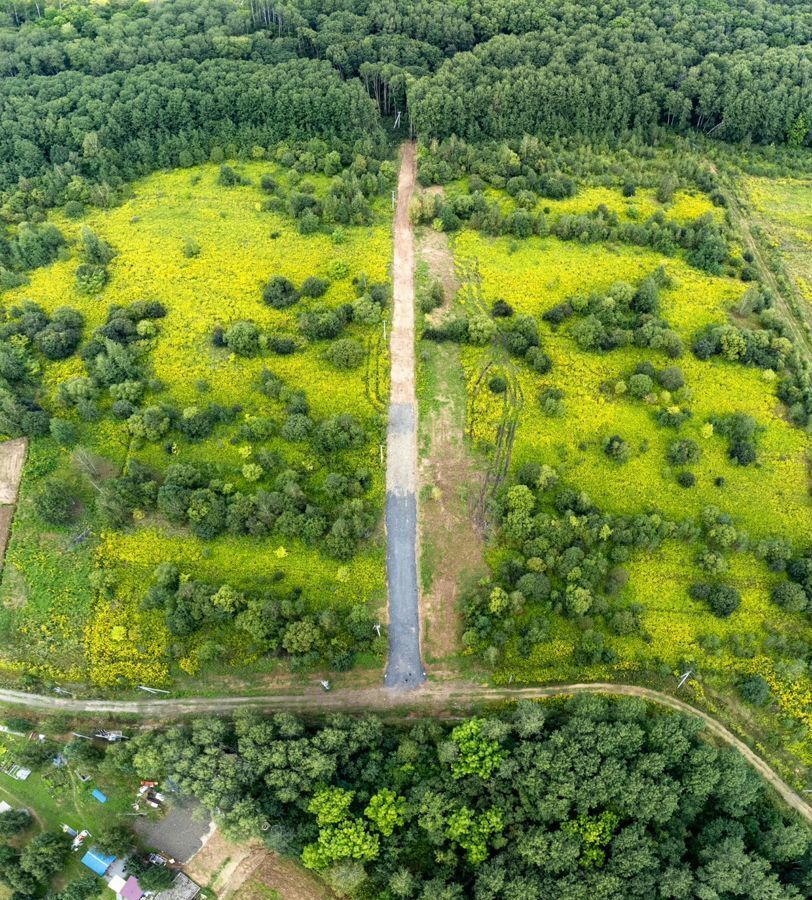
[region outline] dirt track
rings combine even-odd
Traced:
[[[0,703],[40,710],[86,713],[132,714],[152,718],[168,718],[197,713],[225,713],[240,708],[254,708],[266,711],[354,711],[467,710],[480,703],[551,697],[579,693],[599,693],[639,697],[701,719],[710,733],[740,753],[794,810],[812,825],[812,807],[771,769],[754,751],[711,716],[674,697],[640,686],[605,683],[579,684],[514,689],[485,687],[466,682],[426,683],[412,692],[391,691],[381,687],[325,693],[319,689],[297,694],[129,701],[65,699],[24,693],[20,691],[0,690]]]

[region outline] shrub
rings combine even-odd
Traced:
[[[564,392],[556,388],[548,388],[541,391],[539,396],[539,400],[542,410],[547,416],[554,417],[559,417],[563,415],[565,411],[564,400]]]
[[[236,322],[224,332],[223,338],[226,345],[231,351],[240,356],[249,357],[257,355],[259,351],[259,330],[253,322],[242,320]]]
[[[299,290],[300,297],[317,298],[324,296],[329,286],[329,281],[314,276],[310,276],[304,280]]]
[[[684,471],[679,472],[676,479],[679,485],[685,488],[689,488],[694,486],[696,482],[696,478],[693,472],[684,470]]]
[[[238,184],[241,182],[241,178],[232,167],[226,164],[221,164],[218,178],[218,182],[220,185],[230,187]]]
[[[806,609],[808,605],[808,599],[806,593],[801,585],[790,581],[784,581],[775,586],[772,590],[771,595],[772,600],[779,606],[789,612],[800,612]]]
[[[627,462],[631,455],[631,451],[627,442],[619,435],[614,435],[604,440],[603,446],[604,454],[615,462],[622,463]]]
[[[492,315],[497,318],[508,318],[514,315],[514,310],[512,306],[503,299],[497,299],[492,306]]]
[[[299,327],[302,333],[310,340],[322,340],[336,338],[342,332],[344,323],[338,312],[325,307],[314,309],[302,314],[299,318]]]
[[[756,706],[764,706],[770,701],[770,687],[766,680],[760,675],[753,675],[743,680],[738,687],[740,694],[745,701]]]
[[[546,374],[552,367],[552,360],[548,354],[540,347],[536,346],[531,346],[526,350],[525,359],[534,371],[540,374]]]
[[[31,819],[30,815],[26,809],[12,809],[0,814],[0,836],[5,837],[9,837],[19,833],[27,828],[31,825]]]
[[[638,373],[630,376],[628,380],[628,390],[630,395],[637,399],[641,399],[647,396],[652,392],[654,385],[652,378],[648,374]]]
[[[697,463],[700,457],[700,449],[696,442],[690,439],[681,439],[671,443],[668,449],[667,454],[668,461],[673,465],[678,466]]]
[[[266,340],[268,350],[278,355],[289,355],[295,352],[298,348],[298,344],[295,338],[291,335],[280,333],[275,333],[267,336]]]
[[[676,391],[683,387],[685,383],[684,377],[681,369],[676,366],[670,366],[657,373],[657,380],[664,389],[672,392]]]
[[[723,584],[710,584],[700,583],[692,586],[689,591],[692,598],[706,602],[713,613],[720,618],[727,618],[740,607],[741,599],[739,592],[731,586]]]
[[[65,524],[72,518],[74,507],[74,499],[72,490],[68,483],[62,478],[52,478],[46,482],[34,498],[34,506],[39,516],[45,521],[52,524]]]
[[[67,217],[73,219],[78,219],[84,216],[85,212],[84,205],[80,202],[72,199],[65,204],[64,212]]]
[[[73,446],[76,442],[78,438],[78,429],[73,423],[65,419],[55,417],[50,420],[49,428],[50,433],[54,440],[61,445],[67,447]]]
[[[488,386],[491,392],[495,394],[502,394],[506,392],[507,388],[507,381],[504,376],[500,374],[492,375],[488,382]]]
[[[263,299],[266,304],[276,309],[284,309],[290,307],[298,301],[299,295],[291,281],[283,276],[274,276],[267,283],[263,291]]]
[[[346,338],[332,342],[330,346],[325,352],[325,357],[336,369],[348,370],[358,368],[364,360],[365,350],[359,342],[351,338]]]

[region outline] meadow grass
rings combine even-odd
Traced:
[[[744,187],[749,199],[756,220],[766,235],[772,248],[780,251],[782,259],[807,302],[812,303],[812,180],[749,177],[744,180]]]
[[[261,175],[269,172],[286,188],[291,175],[273,163],[252,161],[235,166],[252,184],[225,188],[218,183],[219,166],[209,165],[155,174],[135,184],[129,201],[109,211],[95,211],[78,223],[57,216],[55,220],[72,242],[85,224],[116,248],[108,285],[99,296],[78,292],[74,276],[80,261],[75,253],[33,273],[29,284],[4,296],[8,305],[30,298],[50,312],[65,304],[80,310],[87,319],[86,335],[105,321],[109,305],[159,299],[168,309],[148,362],[165,389],[151,399],[184,408],[213,402],[243,408],[237,420],[270,413],[273,403],[259,392],[259,373],[267,367],[291,386],[306,391],[314,419],[349,412],[361,421],[371,439],[346,461],[373,473],[370,501],[382,510],[385,480],[380,450],[388,383],[388,353],[381,326],[351,325],[346,332],[366,345],[370,364],[351,371],[337,370],[323,358],[325,343],[308,344],[291,356],[238,357],[211,344],[213,330],[243,319],[253,320],[261,329],[297,334],[297,317],[311,300],[280,312],[262,303],[262,287],[272,275],[286,276],[298,287],[309,275],[330,279],[329,289],[320,302],[334,308],[357,297],[353,279],[363,274],[372,282],[387,281],[391,254],[390,216],[385,204],[378,202],[373,226],[345,228],[341,243],[322,233],[302,236],[288,216],[263,209],[264,194],[258,186]],[[7,668],[114,685],[126,681],[166,681],[175,668],[168,655],[170,639],[160,615],[141,610],[139,602],[155,564],[175,558],[187,575],[246,588],[261,587],[272,573],[283,572],[287,584],[301,586],[320,606],[381,602],[385,592],[384,549],[378,532],[349,563],[340,563],[297,541],[224,538],[205,543],[152,517],[126,533],[102,531],[89,518],[91,533],[79,545],[70,543],[78,529],[44,529],[29,500],[44,474],[71,466],[70,452],[55,447],[50,439],[34,439],[23,482],[21,504],[11,539],[1,593],[0,626]],[[132,450],[126,424],[106,417],[96,423],[80,423],[80,443],[119,471],[131,455],[159,471],[171,462],[215,463],[238,489],[247,486],[239,471],[257,447],[232,439],[234,426],[218,426],[208,440],[194,444],[175,434],[168,454],[162,444]],[[324,464],[309,447],[273,439],[262,444],[310,473],[321,474]],[[48,401],[54,409],[59,382],[85,372],[77,357],[47,365],[43,378]],[[95,597],[88,575],[101,565],[114,571],[119,586],[112,598]],[[217,635],[236,667],[253,663],[242,651],[245,636]],[[197,670],[192,639],[180,662],[187,674]],[[329,182],[323,175],[305,177],[322,194]],[[183,252],[187,237],[198,243],[200,255],[189,257]]]

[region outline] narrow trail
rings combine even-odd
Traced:
[[[160,719],[207,713],[227,713],[244,707],[268,712],[291,711],[344,711],[409,712],[466,711],[480,704],[591,693],[638,697],[701,720],[708,731],[723,743],[736,750],[774,789],[785,802],[812,825],[812,807],[796,792],[753,750],[710,715],[674,697],[641,686],[609,683],[588,683],[522,688],[489,687],[461,681],[424,683],[412,691],[393,691],[383,687],[325,692],[315,688],[302,693],[255,696],[195,697],[177,699],[130,701],[66,699],[0,689],[0,703],[32,709],[73,713],[127,714],[145,718]]]
[[[403,144],[394,223],[393,284],[393,314],[390,345],[391,362],[390,399],[387,440],[386,501],[387,575],[389,599],[389,653],[385,679],[386,687],[392,689],[414,689],[426,679],[421,657],[419,599],[417,563],[417,410],[415,380],[415,299],[414,278],[415,254],[413,230],[409,217],[409,206],[415,183],[416,158],[414,143]]]

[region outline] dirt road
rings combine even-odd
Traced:
[[[412,692],[394,691],[381,687],[325,693],[318,688],[301,693],[258,696],[238,696],[132,701],[66,699],[0,689],[0,703],[40,710],[80,713],[130,714],[151,718],[171,718],[183,715],[210,713],[226,713],[241,708],[253,708],[264,711],[376,711],[458,711],[462,713],[481,703],[543,698],[581,693],[603,693],[611,695],[639,697],[682,713],[700,718],[708,731],[721,741],[741,753],[745,759],[775,790],[787,804],[812,825],[812,807],[771,769],[754,751],[711,716],[674,697],[641,686],[606,683],[576,684],[510,689],[489,687],[461,681],[424,683]]]
[[[391,389],[387,441],[386,501],[387,573],[389,600],[389,653],[385,679],[385,686],[392,689],[413,689],[425,680],[420,647],[419,599],[417,569],[417,417],[414,344],[415,329],[414,240],[409,214],[409,205],[415,184],[415,147],[410,141],[403,145],[394,228],[393,283],[393,314],[390,345],[391,359]]]

